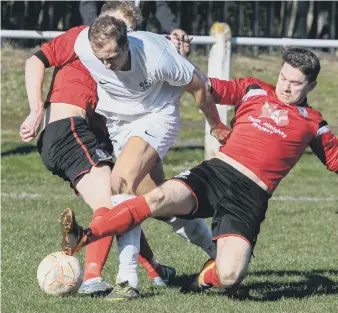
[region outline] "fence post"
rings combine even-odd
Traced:
[[[231,46],[231,30],[228,24],[224,23],[217,23],[219,22],[213,24],[210,31],[210,35],[216,37],[216,43],[211,47],[209,55],[208,64],[208,77],[212,77],[229,80],[230,78],[230,68]],[[205,124],[205,159],[209,159],[213,157],[218,150],[220,145],[216,139],[210,135],[210,128],[207,122]],[[217,105],[220,116],[223,123],[227,125],[227,106],[223,105]]]

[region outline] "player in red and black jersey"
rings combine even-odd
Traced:
[[[338,139],[331,131],[319,112],[308,106],[307,95],[315,88],[320,68],[319,58],[308,49],[291,48],[283,52],[283,64],[275,87],[252,77],[227,81],[215,79],[211,79],[211,93],[214,97],[214,101],[210,100],[207,107],[202,108],[208,117],[214,135],[219,141],[226,140],[216,157],[180,174],[143,196],[124,202],[105,214],[102,222],[92,223],[83,231],[76,223],[70,224],[66,221],[71,219],[73,213],[70,209],[63,212],[63,237],[67,239],[78,239],[78,245],[64,247],[73,250],[108,235],[121,233],[145,220],[150,216],[164,216],[172,214],[188,218],[195,217],[212,217],[213,240],[217,241],[217,259],[207,262],[200,273],[189,287],[187,291],[201,291],[209,287],[229,288],[240,283],[245,276],[255,243],[268,206],[268,201],[278,184],[287,174],[297,162],[308,145],[331,172],[338,173]],[[215,107],[215,103],[235,105],[235,117],[232,123],[233,129],[229,137],[223,127],[218,127],[220,120]],[[70,226],[74,231],[68,232]]]

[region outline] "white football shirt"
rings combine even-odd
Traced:
[[[148,32],[133,32],[128,34],[128,38],[130,43],[131,61],[131,69],[128,71],[113,71],[105,68],[103,64],[94,54],[91,48],[88,37],[88,28],[86,28],[78,36],[75,43],[75,51],[81,61],[89,71],[98,84],[98,92],[99,100],[96,111],[109,119],[128,120],[133,116],[145,114],[151,112],[157,112],[165,108],[178,105],[183,89],[182,87],[190,83],[192,79],[195,66],[179,54],[173,44],[163,36]]]

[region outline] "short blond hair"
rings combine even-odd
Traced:
[[[136,24],[134,25],[139,25],[142,21],[143,20],[142,16],[141,11],[138,7],[135,7],[131,1],[107,1],[102,7],[101,9],[100,16],[106,15],[113,12],[120,11],[124,17],[129,23],[131,25]]]

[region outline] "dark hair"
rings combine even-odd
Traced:
[[[142,17],[141,10],[133,5],[133,2],[129,1],[107,1],[102,7],[100,13],[100,15],[108,14],[112,12],[120,11],[127,20],[131,22],[135,22],[136,25],[139,25],[142,21]]]
[[[127,32],[127,27],[125,23],[121,20],[120,20],[108,15],[104,15],[99,17],[94,20],[89,29],[88,37],[91,44],[92,45],[99,49],[104,47],[108,42],[111,42],[111,40],[115,40],[115,41],[119,47],[123,47],[128,41]]]
[[[293,67],[298,69],[306,75],[308,82],[315,82],[320,71],[320,62],[318,57],[311,50],[302,48],[288,48],[283,50],[282,59],[284,64],[285,62],[289,64]]]

